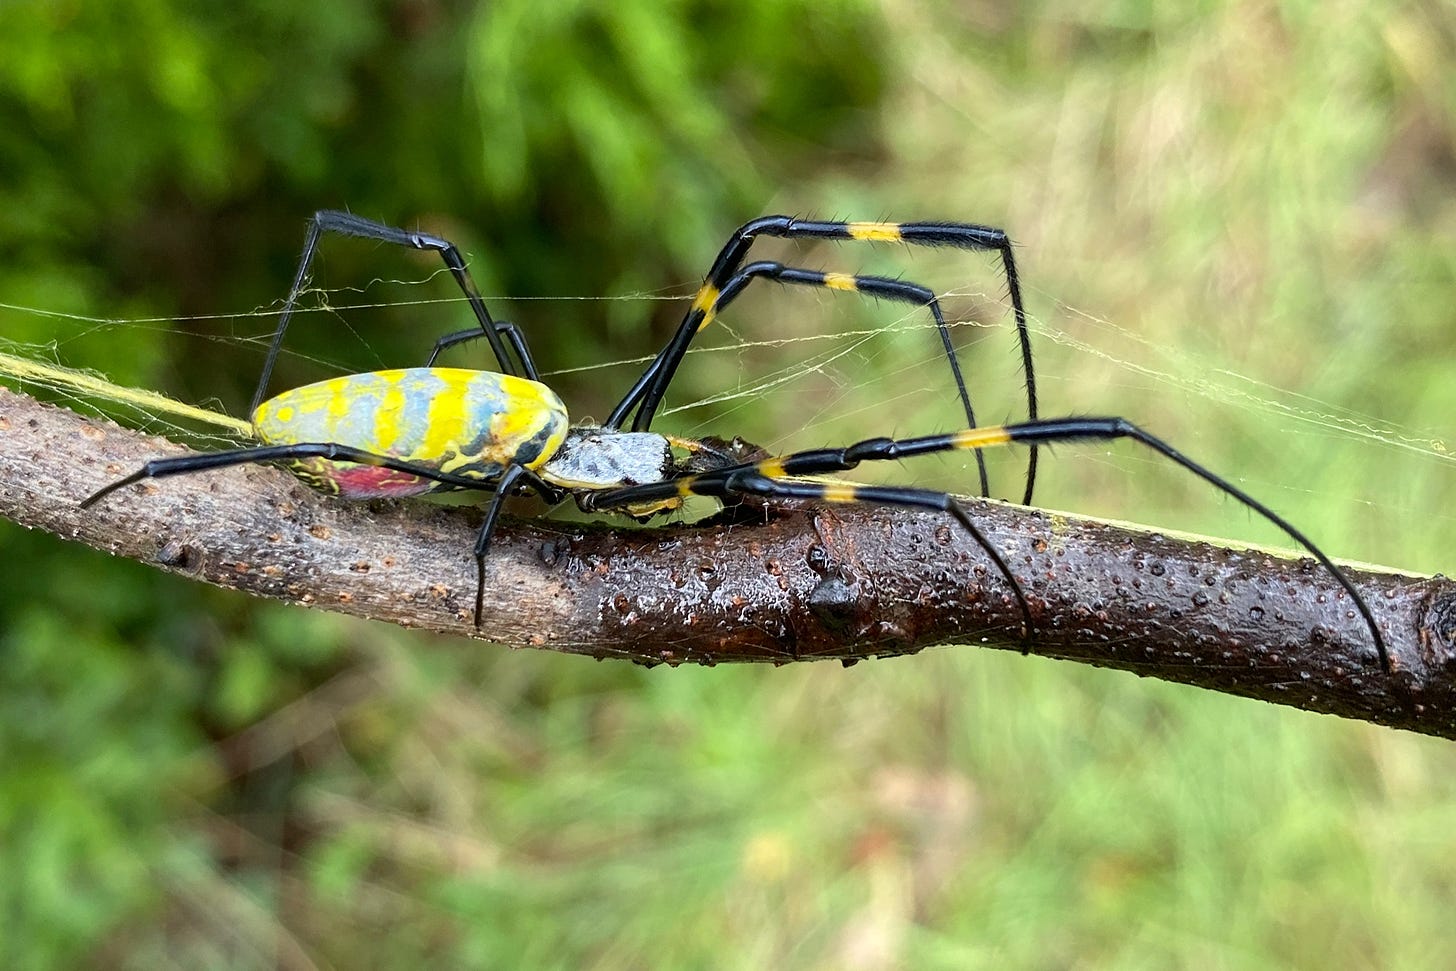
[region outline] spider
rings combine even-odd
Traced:
[[[505,497],[520,491],[535,492],[552,506],[570,497],[585,511],[619,512],[642,520],[677,509],[691,495],[729,502],[747,497],[873,503],[939,511],[955,518],[995,565],[1021,612],[1026,639],[1035,627],[1024,592],[1005,559],[951,494],[922,488],[861,485],[805,478],[854,469],[858,464],[970,449],[978,459],[982,493],[989,493],[981,449],[1017,443],[1030,446],[1024,504],[1032,501],[1037,443],[1131,438],[1188,470],[1274,524],[1311,554],[1343,587],[1369,627],[1382,668],[1390,670],[1386,647],[1372,612],[1347,576],[1303,533],[1263,503],[1133,423],[1118,417],[1038,418],[1029,336],[1010,240],[999,228],[950,222],[825,222],[775,215],[748,221],[723,246],[677,330],[603,422],[572,424],[559,397],[541,381],[523,333],[514,323],[492,319],[458,249],[444,238],[385,225],[346,212],[322,210],[309,223],[303,253],[264,363],[250,414],[261,445],[154,460],[82,500],[87,508],[119,488],[146,479],[249,463],[279,463],[316,488],[347,498],[403,497],[463,488],[492,494],[473,550],[476,567],[475,624],[481,625],[486,557]],[[710,439],[694,440],[654,433],[649,426],[693,338],[755,279],[844,291],[923,306],[929,311],[941,338],[967,421],[959,431],[908,438],[872,437],[845,447],[816,449],[766,457],[745,446]],[[439,253],[471,307],[479,326],[440,337],[423,367],[345,375],[265,397],[270,377],[321,237],[328,232]],[[806,269],[773,261],[745,262],[753,242],[761,236],[901,243],[992,251],[1000,254],[1016,324],[1027,388],[1028,421],[978,427],[939,302],[931,290],[903,280]],[[487,342],[500,371],[435,367],[436,358],[446,347],[481,339]]]

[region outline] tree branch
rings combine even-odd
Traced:
[[[1456,739],[1456,585],[1448,580],[1349,570],[1382,625],[1396,673],[1381,672],[1368,629],[1332,577],[1310,560],[1192,542],[1042,511],[973,500],[967,506],[1014,569],[1026,592],[1037,627],[1029,646],[1019,642],[1020,615],[1003,579],[964,532],[940,516],[857,506],[764,508],[741,511],[736,521],[641,530],[533,520],[505,523],[488,560],[487,597],[481,630],[472,626],[474,563],[471,554],[480,511],[425,503],[348,503],[317,494],[280,469],[252,466],[171,478],[121,490],[90,510],[78,509],[80,499],[152,458],[180,452],[178,446],[0,389],[0,516],[220,586],[410,626],[499,642],[650,663],[839,660],[906,654],[937,644],[978,643],[1089,663]]]

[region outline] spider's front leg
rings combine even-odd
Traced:
[[[620,428],[634,408],[638,409],[632,428],[646,431],[692,340],[737,293],[731,289],[755,240],[761,236],[899,243],[997,252],[1001,257],[1018,332],[1027,391],[1028,417],[1036,419],[1038,411],[1030,338],[1012,246],[1005,232],[994,227],[950,222],[823,222],[778,215],[751,220],[734,232],[717,257],[692,304],[672,338],[612,412],[606,425]],[[969,427],[976,423],[949,331],[936,305],[936,322]],[[1035,478],[1037,451],[1034,445],[1028,449],[1028,471],[1023,503],[1031,504]],[[846,282],[865,278],[842,274],[820,274],[832,280]],[[847,284],[840,289],[858,289]]]

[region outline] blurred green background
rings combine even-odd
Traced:
[[[0,304],[0,338],[28,353],[242,414],[310,212],[326,205],[441,233],[460,243],[498,314],[520,321],[575,414],[601,416],[635,373],[630,363],[656,349],[728,231],[749,216],[778,211],[845,218],[956,219],[1006,226],[1019,244],[1048,414],[1121,414],[1141,421],[1284,512],[1334,555],[1430,572],[1448,568],[1456,471],[1445,456],[1456,393],[1456,13],[1448,4],[1394,3],[921,3],[355,0],[346,4],[8,1],[0,4]],[[550,967],[1094,968],[1433,967],[1454,962],[1456,759],[1451,744],[1072,665],[966,648],[855,666],[655,670],[451,640],[245,599],[0,523],[0,951],[7,967]],[[722,321],[719,346],[685,365],[663,428],[813,444],[954,426],[932,337],[908,327],[824,363],[809,337],[908,321],[900,310],[765,288]],[[301,317],[275,387],[342,370],[419,362],[434,337],[467,318],[428,260],[343,241],[327,246],[315,278],[332,310]],[[1044,464],[1040,504],[1250,540],[1278,538],[1194,480],[1126,448],[1060,448]],[[993,261],[890,247],[804,246],[777,250],[813,267],[894,272],[949,292],[985,419],[1017,417],[1017,359]],[[971,491],[965,470],[932,464],[887,475]],[[1017,455],[993,463],[997,495],[1019,495]]]

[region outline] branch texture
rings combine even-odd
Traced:
[[[140,483],[82,511],[78,501],[151,458],[182,452],[178,446],[0,389],[0,517],[220,586],[410,626],[497,642],[652,663],[782,662],[911,654],[934,644],[977,643],[1073,660],[1447,737],[1456,737],[1456,589],[1450,580],[1349,570],[1383,628],[1395,671],[1381,672],[1368,629],[1332,577],[1312,561],[1194,542],[1031,509],[973,500],[966,505],[1009,562],[1026,592],[1037,627],[1028,645],[1020,641],[1020,612],[1003,579],[971,539],[941,516],[858,506],[798,506],[740,510],[734,521],[641,530],[533,520],[507,522],[498,533],[488,563],[486,603],[481,630],[473,627],[474,563],[471,555],[480,510],[415,502],[348,503],[317,494],[280,469],[250,466]]]

